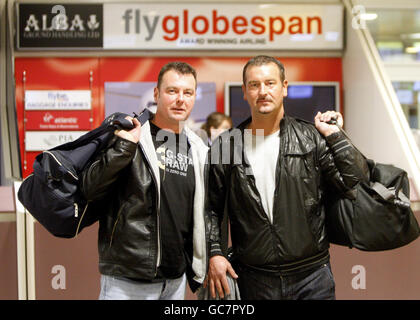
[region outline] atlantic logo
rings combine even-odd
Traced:
[[[54,117],[51,113],[47,112],[44,116],[43,119],[45,123],[51,123],[51,122],[55,124],[76,124],[78,123],[78,119],[75,117]]]
[[[152,41],[158,30],[161,30],[163,39],[167,41],[176,41],[182,36],[190,36],[223,35],[228,34],[240,36],[247,35],[267,35],[270,42],[275,41],[276,36],[286,34],[294,35],[299,34],[321,34],[323,29],[321,17],[315,15],[311,16],[300,15],[284,16],[267,16],[257,15],[250,17],[246,17],[242,15],[232,16],[221,13],[216,9],[212,10],[209,14],[193,14],[187,9],[183,10],[180,15],[167,15],[163,16],[156,14],[144,13],[139,9],[125,9],[122,19],[124,27],[124,32],[128,34],[132,33],[145,35],[145,41]]]
[[[45,113],[44,118],[43,116],[43,121],[46,123],[50,123],[51,120],[55,118],[54,117],[51,113]]]
[[[76,130],[80,129],[80,125],[77,117],[72,117],[66,116],[68,117],[59,116],[57,117],[50,113],[51,112],[46,112],[42,118],[43,122],[44,123],[40,123],[36,124],[40,127],[35,127],[36,129],[49,130]]]

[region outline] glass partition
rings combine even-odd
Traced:
[[[384,62],[388,61],[407,62],[420,62],[420,8],[418,9],[376,9],[368,10],[369,14],[366,15],[367,25],[375,42],[379,52]]]
[[[372,9],[366,8],[366,25],[370,32],[390,78],[401,106],[418,146],[420,147],[420,57],[420,3],[418,8],[414,8],[406,9],[402,8]]]

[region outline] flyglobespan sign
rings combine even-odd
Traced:
[[[107,2],[103,3],[79,3],[45,4],[21,3],[17,4],[18,21],[17,44],[18,49],[43,48],[87,48],[94,50],[248,50],[341,50],[343,46],[343,6],[339,4],[283,4],[195,3],[151,3],[116,3]]]
[[[118,48],[125,49],[230,49],[331,49],[338,50],[342,48],[343,30],[343,6],[337,5],[240,4],[236,3],[226,4],[187,4],[177,3],[133,4],[104,4],[104,48],[114,49]]]

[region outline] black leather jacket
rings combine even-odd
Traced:
[[[142,280],[151,280],[155,279],[161,256],[161,238],[165,236],[160,233],[160,200],[160,184],[159,171],[156,154],[151,135],[148,121],[141,127],[141,137],[138,144],[116,137],[111,140],[109,145],[83,173],[81,188],[87,200],[102,200],[105,204],[104,212],[100,212],[98,241],[99,261],[99,269],[102,274],[125,277]],[[196,289],[204,280],[207,270],[208,248],[207,244],[210,222],[204,214],[205,196],[205,164],[208,148],[203,143],[201,139],[186,128],[188,140],[190,144],[194,166],[195,181],[194,206],[193,255],[187,269],[187,276],[192,290]]]
[[[368,168],[363,156],[353,148],[341,132],[333,134],[326,139],[318,132],[314,125],[304,121],[285,116],[280,122],[280,147],[276,172],[273,212],[273,223],[270,222],[263,208],[256,186],[254,176],[247,173],[248,164],[243,149],[243,140],[233,138],[232,130],[221,135],[212,145],[211,153],[213,157],[209,172],[209,195],[208,212],[212,220],[211,241],[211,255],[220,254],[220,225],[224,210],[228,213],[231,225],[231,239],[235,259],[244,265],[265,270],[286,270],[307,264],[325,263],[328,259],[329,244],[325,227],[325,211],[323,203],[323,196],[327,184],[339,192],[349,194],[349,190],[360,181],[368,178]],[[231,163],[238,163],[232,165],[226,164],[226,155],[216,149],[226,150],[227,144],[231,144]],[[251,120],[249,119],[238,127],[243,137],[243,130]],[[219,155],[219,162],[215,161],[215,155]]]

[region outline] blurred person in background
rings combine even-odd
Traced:
[[[232,121],[230,117],[222,113],[218,112],[213,112],[207,117],[206,122],[202,125],[201,130],[202,130],[200,136],[206,144],[211,145],[212,141],[223,132],[232,128]]]

